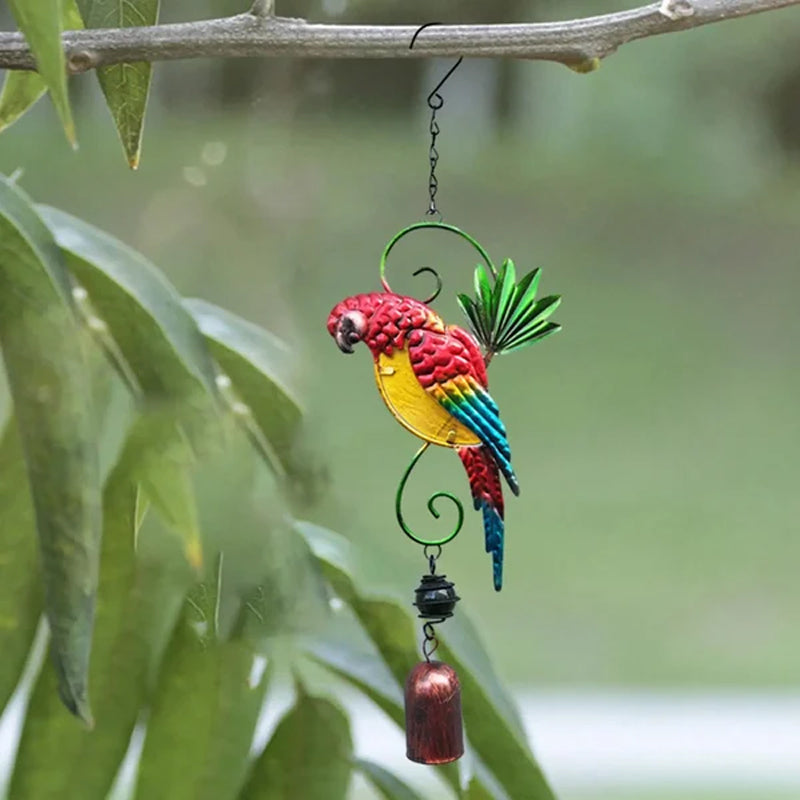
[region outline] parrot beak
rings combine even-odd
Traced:
[[[353,348],[347,340],[347,334],[341,330],[341,325],[337,330],[335,336],[336,343],[341,351],[346,354],[353,354],[354,352]]]
[[[350,354],[354,352],[353,346],[361,340],[361,332],[364,328],[365,323],[361,314],[356,312],[351,312],[342,316],[337,325],[334,337],[339,348],[343,353]]]

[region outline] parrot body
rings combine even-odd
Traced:
[[[497,405],[489,394],[485,360],[477,341],[470,333],[455,325],[448,325],[428,306],[414,299],[388,292],[354,295],[339,303],[329,315],[327,328],[343,352],[352,353],[354,344],[362,340],[372,353],[381,390],[388,407],[404,425],[422,439],[456,449],[466,470],[475,509],[482,511],[486,550],[492,554],[494,585],[498,592],[502,586],[504,531],[504,506],[500,474],[504,476],[513,493],[519,494],[519,486],[511,464],[511,456],[504,425],[500,419]],[[432,398],[447,415],[427,414],[438,421],[427,426],[408,420],[402,409],[410,403],[390,403],[392,389],[381,388],[381,375],[394,376],[398,370],[413,373],[413,379],[406,377],[422,400]],[[446,422],[442,438],[442,418]]]

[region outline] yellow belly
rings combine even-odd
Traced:
[[[474,446],[481,443],[479,438],[468,428],[454,418],[420,384],[413,371],[407,350],[399,350],[388,356],[382,353],[375,365],[375,377],[379,391],[388,409],[405,428],[423,440],[438,445],[452,447]]]

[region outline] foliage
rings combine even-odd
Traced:
[[[142,132],[151,79],[152,65],[147,62],[135,62],[102,67],[97,70],[97,77],[118,132],[125,155],[131,168],[136,169],[139,165]],[[156,24],[158,18],[159,0],[76,0],[86,28],[120,28]]]
[[[3,259],[0,265],[0,341],[34,507],[45,590],[45,607],[53,639],[53,652],[62,699],[70,709],[90,723],[86,680],[97,580],[100,539],[100,477],[98,453],[94,443],[97,434],[91,393],[86,343],[73,310],[70,279],[55,241],[24,195],[9,183],[0,184],[0,201],[4,212],[0,220],[0,240],[3,244]]]
[[[354,758],[347,712],[307,686],[322,664],[331,678],[353,685],[402,725],[401,685],[417,658],[414,619],[403,604],[364,592],[353,572],[345,539],[293,517],[287,493],[298,459],[294,446],[301,423],[291,351],[273,335],[203,300],[183,300],[155,267],[122,243],[61,211],[35,205],[11,180],[0,183],[0,342],[15,410],[0,439],[0,599],[1,701],[7,703],[33,641],[41,609],[49,622],[52,663],[43,665],[32,688],[10,788],[13,798],[106,798],[135,731],[146,729],[134,788],[136,798],[344,798],[354,770],[360,771],[388,798],[414,798],[416,793],[381,767]],[[465,619],[443,641],[444,656],[457,667],[463,684],[466,733],[479,769],[465,788],[454,765],[439,770],[457,797],[553,798],[527,746],[517,714]],[[285,689],[285,673],[294,674],[295,700],[260,754],[251,749],[264,701]],[[224,520],[204,503],[204,485],[222,486],[238,515]],[[350,634],[330,640],[331,597],[347,605]],[[83,729],[65,712],[63,704],[90,724]]]
[[[560,329],[560,325],[546,321],[559,306],[561,298],[557,296],[548,296],[537,301],[535,297],[541,273],[539,268],[525,275],[518,284],[513,261],[506,259],[497,275],[491,281],[485,265],[479,264],[476,268],[474,278],[476,296],[474,300],[465,294],[458,294],[458,303],[468,318],[472,331],[484,347],[488,355],[507,353],[541,340]]]
[[[38,73],[8,71],[0,98],[0,130],[10,125],[20,117],[48,90],[62,122],[67,138],[74,146],[77,142],[69,100],[61,36],[63,30],[83,28],[116,28],[157,24],[160,0],[10,0],[10,7],[36,58]],[[101,67],[97,71],[97,77],[117,130],[129,166],[135,170],[139,165],[143,127],[151,79],[152,65],[146,61]]]
[[[68,141],[75,147],[76,137],[68,95],[67,80],[61,38],[62,31],[67,27],[72,27],[69,22],[73,15],[71,0],[9,0],[9,7],[20,29],[24,33],[35,59],[38,73],[49,92],[65,131]],[[16,112],[10,115],[4,106],[0,116],[8,119],[18,116],[22,113],[19,109],[27,100],[31,105],[42,93],[28,81],[18,82],[14,80],[7,96],[4,90],[3,100],[17,106]]]

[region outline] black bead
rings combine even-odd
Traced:
[[[453,583],[446,580],[446,575],[429,574],[422,577],[421,582],[415,591],[416,600],[414,604],[418,609],[420,618],[446,618],[452,616],[456,603],[460,598],[456,595]]]

